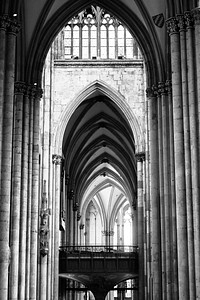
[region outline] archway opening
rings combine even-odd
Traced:
[[[50,125],[56,134],[52,136],[53,144],[60,152],[64,158],[61,175],[60,220],[60,246],[91,247],[96,251],[106,250],[112,253],[116,251],[129,252],[132,246],[137,247],[137,188],[136,147],[142,149],[144,138],[142,134],[145,126],[145,98],[144,94],[145,84],[144,65],[140,50],[135,39],[124,25],[113,16],[98,7],[87,9],[70,20],[56,38],[48,54],[44,70],[43,79],[45,99],[42,110],[44,128],[48,121],[45,117],[49,118]],[[117,289],[123,290],[124,298],[136,299],[135,290],[137,276],[130,273],[114,281],[110,289],[125,278],[124,283],[117,284]],[[113,299],[122,295],[114,290],[106,297]],[[95,24],[96,28],[93,35],[92,27]],[[76,283],[67,282],[74,285],[74,292],[76,289]],[[92,45],[95,45],[95,53],[92,52]],[[62,297],[66,297],[61,290]],[[128,111],[125,116],[124,111]]]

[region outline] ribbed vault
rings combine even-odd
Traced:
[[[93,196],[98,191],[98,187],[102,186],[108,182],[112,183],[113,186],[118,186],[128,198],[133,206],[136,192],[136,173],[135,150],[135,143],[131,128],[125,117],[119,107],[106,95],[95,95],[84,100],[76,109],[70,119],[66,128],[63,139],[63,153],[65,157],[65,170],[69,177],[69,189],[73,190],[75,197],[75,201],[81,206],[81,199],[86,199]]]

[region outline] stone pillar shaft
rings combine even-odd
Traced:
[[[162,110],[161,93],[158,93],[157,99],[158,99],[157,103],[158,119],[158,141],[159,153],[158,157],[159,163],[159,185],[160,197],[159,201],[160,205],[159,204],[160,214],[161,234],[161,255],[162,281],[162,295],[163,299],[166,299],[166,261],[165,240],[165,213],[164,192],[164,180],[163,171],[164,173],[163,166],[163,141],[162,120]]]
[[[38,244],[38,231],[39,211],[38,207],[39,203],[39,122],[40,104],[41,90],[36,89],[34,101],[33,125],[33,144],[32,167],[32,190],[31,213],[31,226],[30,249],[30,299],[37,300],[37,266]]]
[[[139,258],[139,300],[143,300],[144,298],[144,230],[143,226],[144,222],[144,214],[143,209],[144,211],[143,202],[144,204],[143,193],[143,161],[145,157],[144,153],[138,153],[136,154],[137,164],[137,194],[138,196],[137,203],[138,225],[137,223],[138,234],[138,238]]]
[[[30,111],[29,92],[29,88],[27,85],[26,92],[24,98],[23,131],[22,155],[22,172],[21,193],[21,197],[20,220],[20,230],[19,253],[19,282],[18,291],[19,299],[24,300],[25,298],[25,290],[26,258],[26,249],[27,236],[26,238],[27,230],[27,214],[28,192],[28,158],[29,152],[28,154],[29,134],[29,125]]]
[[[5,35],[1,32],[5,38],[5,45],[3,39],[2,52],[5,48],[5,77],[1,80],[4,80],[4,93],[1,92],[4,101],[3,104],[2,132],[1,176],[1,186],[0,197],[1,201],[0,210],[0,261],[0,299],[7,299],[8,291],[8,278],[9,256],[9,243],[10,211],[11,189],[11,177],[12,155],[13,122],[14,81],[15,69],[15,56],[16,38],[16,34],[19,28],[15,21],[5,16],[6,22],[6,27],[7,31]],[[4,55],[1,51],[1,65],[3,65],[3,57]]]
[[[171,254],[171,249],[170,247],[172,242],[171,233],[171,212],[170,214],[171,205],[169,189],[169,149],[169,130],[168,132],[169,124],[169,118],[168,111],[169,99],[167,96],[166,84],[163,82],[158,83],[158,90],[161,96],[161,111],[162,119],[161,123],[162,133],[162,147],[163,151],[162,156],[163,161],[161,162],[163,165],[163,203],[164,223],[164,237],[165,259],[165,283],[164,281],[165,289],[165,294],[162,299],[171,299],[172,293],[171,284],[172,286],[172,267],[171,263],[172,259]]]
[[[6,24],[3,17],[1,17],[0,20],[0,61],[0,116],[3,116],[3,111],[4,93],[4,80],[5,80],[4,76],[5,76],[4,72],[5,68],[5,62],[6,44]],[[0,118],[0,170],[1,168],[1,164],[2,146],[2,134],[3,122],[3,118]],[[0,188],[1,186],[1,171],[0,173]]]
[[[160,225],[159,202],[159,176],[158,153],[158,122],[157,115],[158,117],[157,104],[157,98],[153,90],[151,89],[147,91],[149,93],[148,97],[149,101],[149,126],[150,126],[149,138],[150,168],[150,193],[151,205],[152,209],[151,216],[152,221],[151,234],[152,234],[151,239],[152,252],[151,259],[152,259],[151,263],[151,267],[152,277],[150,278],[151,294],[154,300],[160,300],[162,291],[161,290],[161,272],[160,265],[161,267],[160,254]]]
[[[33,153],[33,122],[34,102],[34,89],[32,86],[30,89],[30,94],[29,98],[30,104],[30,108],[29,129],[29,137],[28,144],[29,142],[28,149],[28,178],[27,205],[27,225],[26,240],[27,238],[26,245],[26,269],[25,288],[25,299],[29,299],[30,292],[29,288],[30,280],[30,250],[31,230],[31,212],[32,192],[32,171],[33,167],[32,163]]]
[[[53,299],[58,300],[59,283],[59,279],[58,274],[59,276],[59,235],[60,215],[60,190],[61,172],[62,156],[58,155],[53,155],[53,161],[55,165],[55,198],[54,203],[55,201],[53,216],[54,214],[54,274],[53,297]]]
[[[175,169],[176,205],[177,233],[178,259],[178,269],[179,291],[179,298],[183,300],[189,299],[189,293],[188,270],[188,260],[187,237],[187,226],[186,203],[186,195],[185,172],[184,138],[183,123],[183,107],[182,100],[181,77],[180,49],[180,41],[178,31],[177,21],[174,17],[168,20],[168,28],[170,33],[171,55],[172,79],[173,110],[174,134],[174,147]]]
[[[187,68],[188,72],[189,108],[190,133],[191,155],[191,159],[192,181],[193,214],[194,230],[194,241],[195,257],[195,261],[196,287],[196,296],[200,294],[200,212],[199,189],[199,160],[198,137],[197,109],[198,105],[196,87],[196,72],[195,68],[196,64],[195,58],[194,43],[194,35],[193,18],[190,12],[186,12],[185,14],[187,29],[186,35],[187,39]]]
[[[10,270],[9,285],[10,289],[9,294],[10,299],[17,299],[18,295],[18,277],[19,269],[18,271],[19,263],[19,247],[20,225],[20,212],[21,190],[21,175],[22,149],[22,127],[23,105],[23,98],[25,90],[25,85],[21,82],[16,82],[15,85],[14,125],[13,136],[13,156],[12,179],[12,188],[11,207],[10,244],[11,257],[10,264]]]

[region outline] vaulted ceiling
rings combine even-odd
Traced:
[[[104,95],[97,95],[92,98],[87,99],[81,103],[72,116],[65,130],[63,141],[63,153],[65,157],[65,170],[69,177],[69,185],[75,192],[77,201],[82,199],[85,193],[91,197],[103,187],[107,184],[112,185],[120,189],[123,194],[126,195],[132,204],[134,196],[136,192],[136,173],[135,150],[135,143],[131,128],[123,114],[114,102]]]
[[[189,1],[185,0],[151,0],[120,0],[116,1],[112,0],[109,1],[105,0],[40,0],[35,1],[29,0],[2,0],[0,6],[0,14],[8,14],[11,16],[17,14],[16,19],[21,25],[21,42],[18,43],[18,47],[21,57],[18,55],[18,66],[20,69],[18,80],[28,80],[32,83],[40,81],[42,72],[43,64],[48,50],[54,38],[67,21],[74,15],[91,4],[103,7],[113,14],[119,19],[125,23],[132,33],[134,33],[138,41],[143,52],[150,78],[146,79],[152,83],[165,79],[167,71],[166,63],[167,55],[167,51],[166,42],[168,37],[165,24],[160,23],[170,17],[191,9],[197,6],[198,0],[193,0]]]

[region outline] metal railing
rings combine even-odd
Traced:
[[[60,246],[60,251],[63,251],[67,253],[85,253],[89,252],[96,253],[100,252],[119,253],[136,253],[138,252],[138,248],[137,246],[123,245],[124,246],[114,245],[110,246],[104,245],[95,245],[75,246],[68,246],[64,245],[66,246]]]

